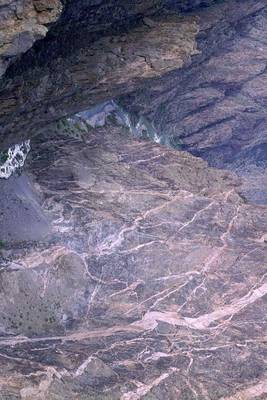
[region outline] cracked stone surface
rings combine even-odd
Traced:
[[[148,142],[136,141],[122,133],[120,128],[114,126],[78,130],[78,137],[71,136],[66,127],[51,125],[33,139],[31,158],[26,172],[37,202],[50,222],[47,234],[37,241],[7,240],[1,256],[0,327],[1,399],[45,400],[74,399],[150,400],[159,399],[265,400],[267,395],[266,350],[266,307],[267,207],[248,204],[238,195],[240,180],[230,172],[208,168],[206,162],[185,152],[179,152]]]

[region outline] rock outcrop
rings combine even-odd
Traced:
[[[13,143],[20,138],[33,135],[35,129],[41,125],[59,118],[64,115],[69,115],[108,99],[118,96],[135,89],[143,82],[151,77],[160,76],[168,71],[182,67],[197,52],[195,38],[198,31],[197,23],[194,17],[182,18],[176,15],[161,15],[143,19],[129,30],[118,34],[113,33],[100,38],[92,43],[84,43],[86,37],[89,33],[82,30],[68,43],[68,36],[65,37],[65,43],[68,47],[67,55],[59,53],[57,47],[52,57],[40,65],[34,63],[19,74],[3,80],[0,95],[1,108],[0,113],[0,134],[2,147],[7,141]],[[84,33],[85,38],[81,39]]]
[[[128,2],[113,4],[112,0],[108,2],[74,2],[70,0],[65,2],[65,7],[60,19],[52,28],[45,40],[41,41],[7,72],[0,85],[0,148],[5,149],[8,145],[17,143],[32,136],[39,127],[63,116],[70,115],[107,100],[126,94],[120,101],[123,106],[145,118],[153,124],[164,141],[177,143],[184,149],[209,161],[211,166],[233,170],[243,177],[243,194],[254,202],[267,203],[266,147],[267,139],[266,122],[266,63],[267,59],[266,34],[266,0],[227,0],[222,2],[202,1],[168,1]],[[177,12],[194,10],[182,17]]]
[[[46,36],[48,30],[47,25],[55,21],[59,16],[62,10],[62,5],[60,0],[0,0],[0,78],[4,73],[8,66],[18,58],[18,56],[24,53],[31,48],[35,41]]]
[[[198,42],[200,54],[193,59],[191,65],[162,78],[160,82],[126,97],[122,103],[130,110],[143,115],[153,123],[162,137],[170,137],[182,145],[182,148],[206,159],[212,166],[234,170],[244,178],[243,194],[257,203],[267,203],[267,176],[266,172],[267,162],[266,152],[267,140],[267,74],[266,70],[267,58],[267,1],[240,1],[236,0],[223,2],[194,13],[198,18],[199,29]]]
[[[113,125],[95,129],[63,121],[59,125],[48,127],[33,139],[27,173],[43,211],[51,222],[48,233],[42,239],[23,241],[17,237],[2,244],[0,308],[0,323],[1,397],[28,400],[84,399],[121,400],[144,399],[239,399],[264,399],[267,392],[265,364],[266,295],[267,227],[266,207],[247,205],[237,193],[239,181],[232,173],[208,168],[207,163],[184,152],[179,152],[148,142],[135,141]]]

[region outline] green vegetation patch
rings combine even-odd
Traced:
[[[9,155],[8,156],[8,151],[3,151],[5,152],[0,152],[0,164],[4,164],[8,159]]]

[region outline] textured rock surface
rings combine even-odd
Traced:
[[[52,222],[49,235],[38,242],[6,241],[1,260],[0,325],[1,395],[3,399],[43,400],[106,399],[118,400],[161,399],[264,400],[267,394],[266,360],[266,304],[267,218],[266,207],[246,204],[237,194],[239,181],[232,173],[208,168],[206,162],[189,155],[146,142],[139,142],[122,135],[115,126],[88,131],[78,126],[75,133],[81,138],[74,138],[66,122],[58,127],[48,127],[32,141],[32,160],[28,162],[28,172],[44,211]]]
[[[115,7],[111,0],[106,3],[99,1],[91,3],[66,1],[63,15],[46,39],[25,56],[22,61],[13,67],[2,82],[0,94],[0,131],[2,148],[34,134],[37,127],[60,116],[85,109],[94,104],[133,90],[147,83],[146,88],[121,100],[129,110],[144,116],[153,123],[161,136],[174,138],[174,143],[183,143],[183,148],[208,160],[212,166],[234,170],[244,178],[243,195],[257,203],[267,203],[266,144],[266,58],[266,0],[227,0],[208,7],[213,2],[207,1],[186,2],[165,1],[165,11],[161,10],[159,1],[118,3]],[[195,10],[184,19],[166,13],[167,5],[170,10]],[[200,54],[196,55],[195,34]],[[194,53],[192,65],[186,66]],[[196,11],[195,6],[204,6]]]
[[[222,168],[228,168],[237,172],[245,178],[243,192],[251,200],[261,203],[267,203],[267,154],[266,150],[267,142],[267,74],[266,70],[267,56],[267,1],[234,1],[222,2],[199,12],[199,27],[198,44],[201,54],[193,59],[193,63],[188,67],[162,78],[160,82],[125,99],[123,103],[132,110],[144,115],[153,122],[161,135],[174,137],[174,141],[182,143],[184,148],[208,160],[211,165]]]
[[[171,70],[179,68],[189,61],[192,55],[197,53],[195,38],[198,31],[197,22],[193,16],[183,18],[173,14],[161,15],[150,18],[143,18],[130,29],[120,33],[112,32],[103,37],[99,38],[92,43],[87,39],[92,34],[87,30],[79,29],[76,34],[69,32],[70,38],[65,31],[59,33],[65,40],[64,44],[67,48],[66,52],[62,51],[61,42],[57,43],[57,35],[50,44],[51,54],[47,54],[45,49],[46,62],[40,52],[41,62],[38,62],[38,52],[32,54],[36,61],[29,54],[30,66],[15,76],[7,77],[2,82],[0,93],[1,106],[0,113],[0,134],[2,147],[6,139],[13,142],[26,135],[32,135],[36,127],[65,115],[72,114],[97,103],[120,95],[137,88],[143,82],[149,78],[161,75]]]
[[[19,55],[27,51],[32,46],[35,41],[44,37],[47,32],[47,24],[55,21],[59,16],[62,10],[62,5],[60,0],[0,0],[0,77],[3,75],[8,65],[16,60]]]
[[[267,252],[267,206],[249,204],[238,192],[263,203],[266,193],[266,109],[265,71],[266,65],[266,0],[235,0],[217,1],[214,7],[207,7],[212,1],[165,1],[169,9],[186,10],[199,6],[204,8],[182,17],[164,11],[157,1],[138,1],[66,0],[64,12],[43,41],[39,42],[5,73],[0,94],[1,145],[32,135],[30,152],[22,174],[0,183],[0,400],[267,400],[266,344]],[[122,117],[134,116],[133,127],[146,128],[149,137],[162,137],[208,159],[211,164],[237,170],[245,179],[243,185],[233,172],[208,168],[208,163],[183,151],[177,151],[145,141],[135,141],[125,127],[115,126],[114,119],[107,116],[114,103],[106,103],[98,108],[98,115],[79,114],[104,127],[94,128],[74,117],[47,126],[47,122],[74,111],[81,111],[90,105],[136,89],[146,81],[146,88],[120,99],[132,114],[117,110]],[[195,55],[197,30],[200,53]]]

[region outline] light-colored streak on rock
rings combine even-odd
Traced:
[[[32,269],[37,267],[41,264],[45,264],[44,263],[48,265],[53,263],[61,256],[65,255],[69,253],[69,249],[65,247],[61,246],[53,246],[49,251],[45,251],[37,253],[35,252],[31,253],[25,257],[20,259],[19,262],[20,267],[23,268]]]
[[[203,315],[197,318],[184,318],[180,317],[174,312],[147,312],[142,320],[133,323],[125,326],[116,326],[103,330],[87,331],[83,331],[68,335],[44,337],[42,338],[31,338],[19,336],[12,338],[0,340],[0,345],[5,346],[13,346],[20,343],[32,343],[46,341],[51,341],[62,340],[63,342],[74,341],[81,341],[88,338],[99,337],[107,337],[120,332],[137,332],[155,329],[158,325],[158,321],[162,321],[174,326],[184,326],[191,329],[200,330],[205,330],[213,323],[225,317],[235,315],[247,306],[255,302],[267,294],[267,282],[254,290],[252,290],[245,296],[228,306],[223,307],[211,313]]]
[[[196,212],[192,218],[181,226],[181,228],[179,228],[178,232],[182,231],[184,229],[188,226],[192,224],[199,216],[200,215],[211,207],[216,203],[214,202],[212,202],[207,205],[207,206],[200,210]]]
[[[228,306],[223,307],[209,314],[204,315],[197,318],[184,318],[191,328],[198,329],[205,329],[209,327],[212,323],[222,319],[223,318],[234,315],[240,312],[244,308],[262,298],[267,292],[267,283],[264,283],[263,285],[256,289],[250,292],[245,296],[238,300],[234,303]]]
[[[257,397],[264,396],[262,395],[267,395],[267,377],[266,377],[258,383],[247,388],[239,391],[235,394],[233,396],[227,397],[222,398],[222,400],[252,400]]]
[[[58,372],[55,368],[51,367],[47,367],[46,370],[46,378],[42,380],[38,386],[31,386],[23,388],[20,392],[21,398],[23,400],[27,400],[31,399],[42,400],[47,399],[48,390],[52,383],[55,377],[59,379],[61,379],[63,374],[64,376],[66,373],[64,370],[62,374]]]
[[[77,341],[77,342],[92,338],[102,338],[109,337],[115,334],[126,332],[134,332],[139,333],[144,330],[140,327],[129,325],[124,326],[115,326],[111,328],[103,329],[98,329],[91,331],[84,330],[76,332],[72,334],[67,335],[49,336],[33,338],[21,335],[11,338],[0,340],[0,345],[5,346],[3,347],[10,346],[14,346],[18,344],[25,343],[37,343],[45,341],[49,342],[53,342],[58,340],[63,342],[63,343],[71,341]]]
[[[176,372],[179,370],[175,368],[171,368],[168,372],[164,373],[154,380],[149,384],[146,384],[138,383],[139,385],[136,391],[133,391],[126,393],[121,396],[120,400],[139,400],[141,399],[151,391],[151,390]]]
[[[100,245],[98,249],[98,255],[100,256],[113,253],[123,242],[125,238],[125,235],[134,231],[138,228],[140,223],[152,214],[157,213],[166,207],[177,201],[181,198],[181,194],[179,193],[169,200],[158,206],[154,208],[149,209],[143,213],[135,219],[130,227],[124,227],[117,235],[107,238],[105,242]],[[188,197],[193,197],[189,192]],[[128,251],[134,250],[133,248]],[[127,253],[127,250],[123,251]],[[143,246],[148,244],[144,244]]]
[[[76,377],[82,375],[86,369],[89,363],[92,361],[93,357],[91,356],[83,362],[78,368],[75,373],[75,375]]]
[[[267,283],[265,283],[256,289],[251,291],[245,296],[233,303],[229,305],[218,309],[211,313],[205,314],[197,318],[179,317],[177,313],[173,312],[147,312],[142,320],[132,324],[135,326],[141,327],[145,330],[154,329],[157,327],[159,321],[165,322],[175,326],[185,326],[191,329],[204,330],[208,328],[213,323],[226,317],[234,315],[241,311],[242,309],[255,302],[266,294],[267,294]]]

